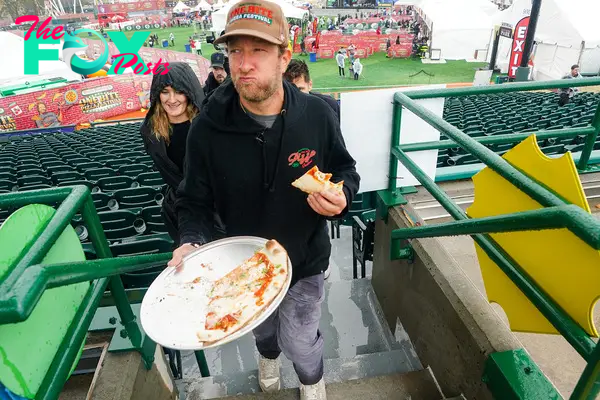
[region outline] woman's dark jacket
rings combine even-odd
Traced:
[[[147,152],[153,160],[156,169],[162,177],[165,184],[163,191],[164,198],[162,206],[163,216],[167,230],[177,246],[179,236],[177,228],[177,218],[174,207],[176,191],[183,178],[183,171],[169,157],[167,153],[167,144],[163,138],[158,139],[154,133],[152,127],[151,118],[155,111],[157,105],[160,101],[160,93],[167,85],[186,95],[189,102],[195,105],[197,109],[201,110],[205,96],[199,81],[191,67],[186,63],[174,62],[169,64],[170,70],[166,75],[154,75],[150,91],[150,108],[142,125],[140,131]]]

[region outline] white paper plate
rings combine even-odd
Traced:
[[[208,292],[212,286],[211,282],[217,280],[227,274],[253,255],[257,251],[265,246],[267,239],[247,236],[239,236],[215,241],[203,246],[183,259],[183,266],[177,270],[167,267],[152,283],[143,299],[140,312],[141,324],[147,335],[157,343],[168,348],[182,350],[198,350],[221,345],[232,341],[246,334],[259,325],[276,310],[288,291],[292,275],[291,262],[288,257],[288,276],[283,288],[271,304],[267,307],[250,323],[238,331],[222,340],[205,347],[195,334],[204,327],[206,310],[208,302]],[[200,277],[200,283],[190,283]]]

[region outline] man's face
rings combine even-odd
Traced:
[[[302,76],[297,78],[291,83],[294,83],[298,88],[301,91],[308,94],[312,88],[312,81],[307,81],[305,77]]]
[[[247,101],[259,103],[271,97],[281,85],[283,72],[287,67],[291,58],[291,53],[288,48],[281,54],[278,46],[256,38],[245,36],[238,36],[228,41],[228,48],[231,77],[235,87],[241,97]]]
[[[571,72],[572,76],[574,76],[575,77],[579,75],[579,68],[575,68],[571,70]]]
[[[217,82],[220,84],[226,79],[227,75],[226,71],[221,67],[214,66],[213,69],[213,74]]]

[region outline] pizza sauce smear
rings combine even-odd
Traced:
[[[275,266],[264,253],[258,252],[248,261],[258,266],[265,265],[262,270],[261,277],[255,282],[260,283],[260,287],[254,292],[254,297],[258,298],[255,305],[260,306],[264,304],[263,296],[274,278],[275,272]],[[222,330],[226,332],[237,323],[242,312],[241,310],[234,313],[230,313],[220,318],[213,312],[207,313],[206,318],[205,329],[210,330]],[[238,270],[234,272],[235,276],[244,272]]]
[[[266,290],[269,286],[273,279],[275,266],[264,253],[257,253],[253,258],[259,265],[264,263],[266,265],[265,270],[262,277],[259,281],[261,285],[258,290],[254,291],[254,296],[258,298],[256,302],[256,306],[260,306],[264,304],[263,299],[264,294]]]

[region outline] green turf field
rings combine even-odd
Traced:
[[[387,59],[384,53],[377,53],[363,60],[363,75],[357,82],[349,78],[343,79],[338,76],[337,64],[334,59],[323,59],[309,65],[314,88],[320,90],[343,91],[363,87],[380,87],[404,85],[463,82],[472,82],[476,70],[486,65],[485,63],[470,63],[463,61],[449,61],[445,64],[423,64],[420,60],[406,59]],[[167,49],[178,51],[185,51],[184,45],[188,43],[189,37],[200,30],[195,31],[193,27],[163,29],[151,32],[158,34],[160,41],[167,38],[172,31],[175,36],[175,46]],[[204,57],[209,58],[214,51],[214,46],[205,43],[202,48]],[[308,62],[308,56],[296,56],[295,57]],[[132,32],[125,32],[127,37],[131,37]]]

